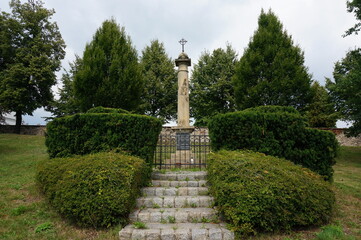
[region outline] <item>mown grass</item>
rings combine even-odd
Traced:
[[[44,143],[44,137],[35,136],[4,134],[0,134],[0,239],[5,240],[44,239],[106,239],[116,239],[120,226],[105,230],[83,229],[75,227],[65,220],[60,217],[46,202],[42,195],[38,193],[35,183],[35,170],[38,162],[48,157]]]
[[[38,162],[48,157],[44,143],[44,137],[6,134],[0,134],[0,239],[12,240],[20,239],[116,239],[121,226],[105,230],[83,229],[75,226],[60,217],[46,202],[42,195],[38,193],[35,183],[35,170]],[[330,239],[337,239],[354,240],[361,239],[361,147],[342,147],[340,155],[335,166],[334,187],[337,199],[337,207],[334,218],[327,226],[304,229],[287,233],[271,234],[259,234],[251,239],[270,240],[288,240],[315,239],[319,240]]]

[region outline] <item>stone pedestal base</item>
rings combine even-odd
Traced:
[[[193,154],[191,150],[177,150],[176,152],[171,154],[170,159],[166,159],[164,163],[166,168],[193,168],[193,166],[192,165],[196,163],[195,155]]]

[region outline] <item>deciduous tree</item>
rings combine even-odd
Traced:
[[[307,69],[304,65],[304,55],[299,46],[294,45],[292,38],[283,28],[282,24],[277,17],[271,10],[267,14],[263,10],[258,20],[258,28],[255,32],[236,67],[236,72],[233,81],[235,88],[236,103],[239,109],[245,109],[251,107],[266,105],[278,105],[295,107],[298,111],[303,111],[311,99],[311,93],[310,89],[311,83],[311,77]]]
[[[75,76],[74,84],[75,96],[79,104],[81,110],[85,111],[93,107],[101,106],[105,107],[120,108],[127,110],[134,111],[138,110],[141,100],[141,95],[143,92],[143,82],[140,64],[138,62],[137,50],[133,47],[130,37],[126,34],[125,29],[120,27],[113,19],[104,21],[102,25],[96,32],[91,42],[86,45],[82,59],[82,63]]]
[[[356,34],[356,36],[361,29],[361,0],[353,0],[351,1],[347,1],[347,11],[354,14],[357,21],[357,22],[354,26],[347,30],[344,36],[349,36],[347,35]]]
[[[336,109],[342,114],[342,120],[350,121],[354,124],[349,129],[348,135],[352,136],[356,136],[361,133],[361,48],[360,48],[347,52],[346,57],[336,63],[333,74],[334,82],[329,79],[327,80],[326,87],[330,92],[333,100],[336,105]]]
[[[56,11],[44,8],[44,3],[40,1],[30,0],[22,4],[19,0],[12,0],[9,5],[12,10],[12,14],[1,13],[0,21],[1,26],[0,35],[0,45],[2,57],[0,80],[0,104],[5,110],[16,112],[16,132],[19,133],[23,114],[27,114],[31,115],[34,110],[42,106],[47,106],[53,98],[51,88],[56,82],[56,77],[55,72],[60,69],[61,61],[64,57],[65,53],[64,49],[65,45],[58,28],[57,24],[50,19]]]

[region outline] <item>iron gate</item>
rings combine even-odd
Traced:
[[[191,134],[187,136],[186,135],[166,134],[160,134],[158,140],[157,147],[154,156],[154,166],[160,169],[181,168],[189,169],[192,168],[205,168],[207,159],[207,156],[210,151],[210,140],[209,135],[202,134],[198,135]]]

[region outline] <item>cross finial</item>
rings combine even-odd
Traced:
[[[183,37],[179,42],[182,46],[182,52],[184,52],[184,46],[187,42]]]

